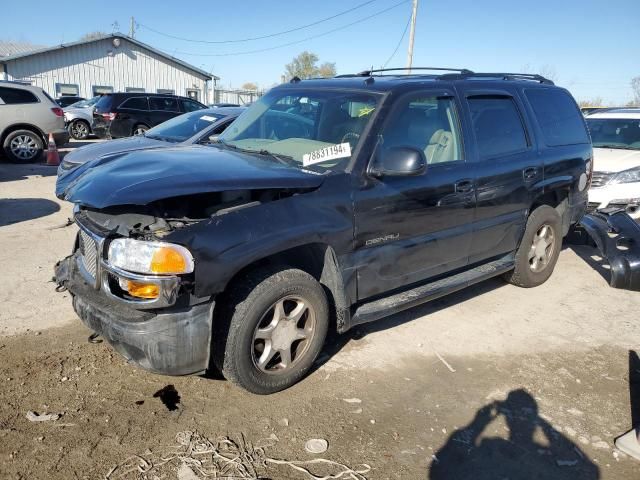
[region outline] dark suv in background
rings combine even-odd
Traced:
[[[194,100],[184,97],[172,95],[160,94],[130,93],[114,93],[105,95],[96,103],[93,115],[93,133],[101,138],[113,138],[126,137],[143,133],[153,127],[180,114],[207,108],[206,106]]]

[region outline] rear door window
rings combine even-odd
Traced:
[[[148,110],[149,108],[147,97],[142,96],[138,97],[132,97],[124,101],[120,106],[120,108],[128,109],[143,110]]]
[[[521,117],[514,101],[511,97],[503,96],[478,96],[468,98],[469,105],[480,157],[484,159],[521,152],[528,148],[528,143]]]
[[[542,132],[546,146],[557,146],[588,143],[589,140],[581,112],[573,99],[564,90],[547,88],[525,89],[525,95],[530,103]]]
[[[0,87],[0,98],[4,104],[20,104],[37,103],[38,101],[37,97],[32,93],[26,90],[11,88],[4,87]]]
[[[162,97],[149,97],[149,106],[150,110],[160,111],[179,112],[177,101],[178,100],[174,98]]]
[[[112,98],[114,98],[110,95],[104,95],[100,97],[100,99],[96,102],[95,106],[95,110],[99,112],[109,112],[111,108],[112,102]]]

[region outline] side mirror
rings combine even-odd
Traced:
[[[419,175],[425,172],[427,167],[426,157],[423,151],[410,147],[392,147],[390,148],[381,150],[376,157],[370,169],[370,173],[374,176],[378,177],[389,176],[414,176]]]

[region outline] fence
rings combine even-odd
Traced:
[[[238,90],[231,90],[216,88],[215,87],[210,103],[227,103],[243,105],[254,102],[255,101],[264,94],[264,91],[248,90],[236,89]]]

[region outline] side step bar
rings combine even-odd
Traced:
[[[446,295],[465,288],[474,284],[506,272],[514,268],[514,256],[511,254],[507,256],[487,264],[482,265],[436,281],[377,300],[363,304],[357,308],[351,319],[350,327],[370,322]]]
[[[635,221],[625,212],[619,209],[611,210],[604,209],[594,213],[588,214],[583,217],[580,223],[592,238],[602,255],[609,262],[611,275],[610,280],[611,287],[636,291],[640,291],[640,224]]]

